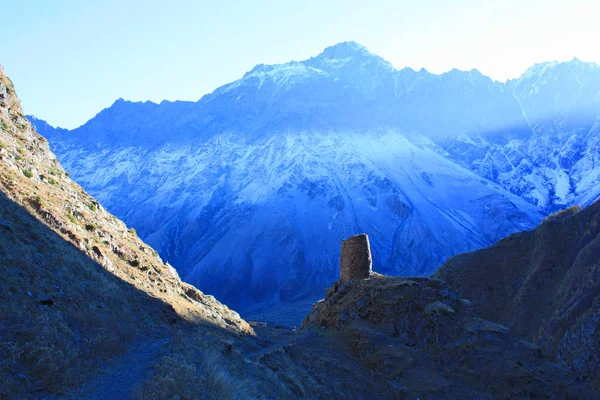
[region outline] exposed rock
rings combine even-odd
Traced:
[[[327,293],[327,297],[313,306],[313,310],[303,323],[303,328],[322,327],[336,330],[341,340],[348,341],[363,363],[370,365],[396,387],[402,388],[396,395],[402,398],[478,398],[482,399],[503,398],[546,398],[550,399],[593,398],[593,393],[584,385],[577,382],[575,375],[545,357],[538,346],[518,339],[505,327],[480,318],[472,312],[470,302],[458,298],[452,290],[438,280],[387,277],[377,274],[370,279],[350,281],[345,283],[337,282]]]

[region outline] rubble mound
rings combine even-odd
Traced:
[[[440,280],[424,278],[400,278],[375,274],[372,278],[345,282],[338,281],[327,291],[325,299],[318,302],[303,323],[304,328],[334,329],[341,340],[348,340],[362,362],[387,377],[399,398],[411,398],[417,395],[421,398],[572,398],[594,398],[590,389],[577,381],[575,375],[551,361],[538,346],[514,336],[507,327],[481,318],[475,314],[470,301],[461,298]]]

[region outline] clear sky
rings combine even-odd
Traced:
[[[0,62],[14,82],[26,112],[59,126],[73,128],[82,124],[120,97],[130,100],[195,100],[218,87],[239,78],[256,64],[281,63],[315,56],[328,46],[342,41],[355,40],[398,67],[425,68],[431,72],[442,73],[455,67],[464,70],[475,68],[494,79],[502,81],[518,76],[536,62],[556,60],[565,61],[577,57],[584,61],[600,62],[600,24],[597,19],[598,0],[519,0],[411,0],[294,0],[197,1],[173,0],[4,0],[0,6]]]

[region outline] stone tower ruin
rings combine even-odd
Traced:
[[[368,278],[372,275],[372,259],[369,241],[367,234],[359,234],[342,241],[340,261],[340,278],[343,283],[350,280],[356,280]]]

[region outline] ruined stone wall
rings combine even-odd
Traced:
[[[372,273],[372,259],[369,241],[367,234],[360,234],[342,241],[340,261],[340,279],[344,282],[350,280],[364,279],[370,277]]]

